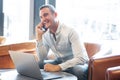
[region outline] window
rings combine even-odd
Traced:
[[[30,0],[3,0],[3,4],[4,20],[4,36],[7,37],[8,44],[10,41],[10,43],[13,42],[24,41],[29,39],[29,27],[30,11]]]
[[[58,11],[59,15],[59,19],[64,22],[76,27],[82,35],[85,41],[106,40],[119,40],[120,38],[120,14],[120,0],[56,0],[56,7]]]

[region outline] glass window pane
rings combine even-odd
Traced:
[[[24,41],[29,39],[29,15],[30,17],[29,13],[30,15],[29,11],[30,13],[29,9],[30,5],[30,0],[3,0],[3,3],[4,7],[3,5],[4,19],[4,36],[8,37],[7,38],[8,43],[9,42],[13,42]]]

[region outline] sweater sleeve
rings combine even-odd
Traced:
[[[37,41],[36,44],[37,44],[36,47],[37,56],[38,56],[40,62],[42,62],[46,59],[48,52],[49,49],[47,45],[46,47],[45,43],[44,45],[42,40],[41,40],[39,41]]]
[[[89,59],[85,48],[83,43],[82,42],[79,38],[79,35],[77,34],[78,33],[73,30],[72,29],[69,35],[69,39],[71,44],[73,56],[73,58],[66,61],[58,65],[63,69],[61,70],[64,70],[68,68],[73,67],[78,64],[83,64],[87,63]]]

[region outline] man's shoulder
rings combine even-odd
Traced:
[[[74,29],[76,28],[71,25],[63,23],[61,23],[61,27],[64,29],[71,30],[76,30]]]

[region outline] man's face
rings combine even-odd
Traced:
[[[54,23],[55,17],[56,17],[54,12],[53,14],[49,9],[50,8],[43,8],[42,11],[41,9],[39,13],[41,21],[46,27],[46,28],[50,28]]]

